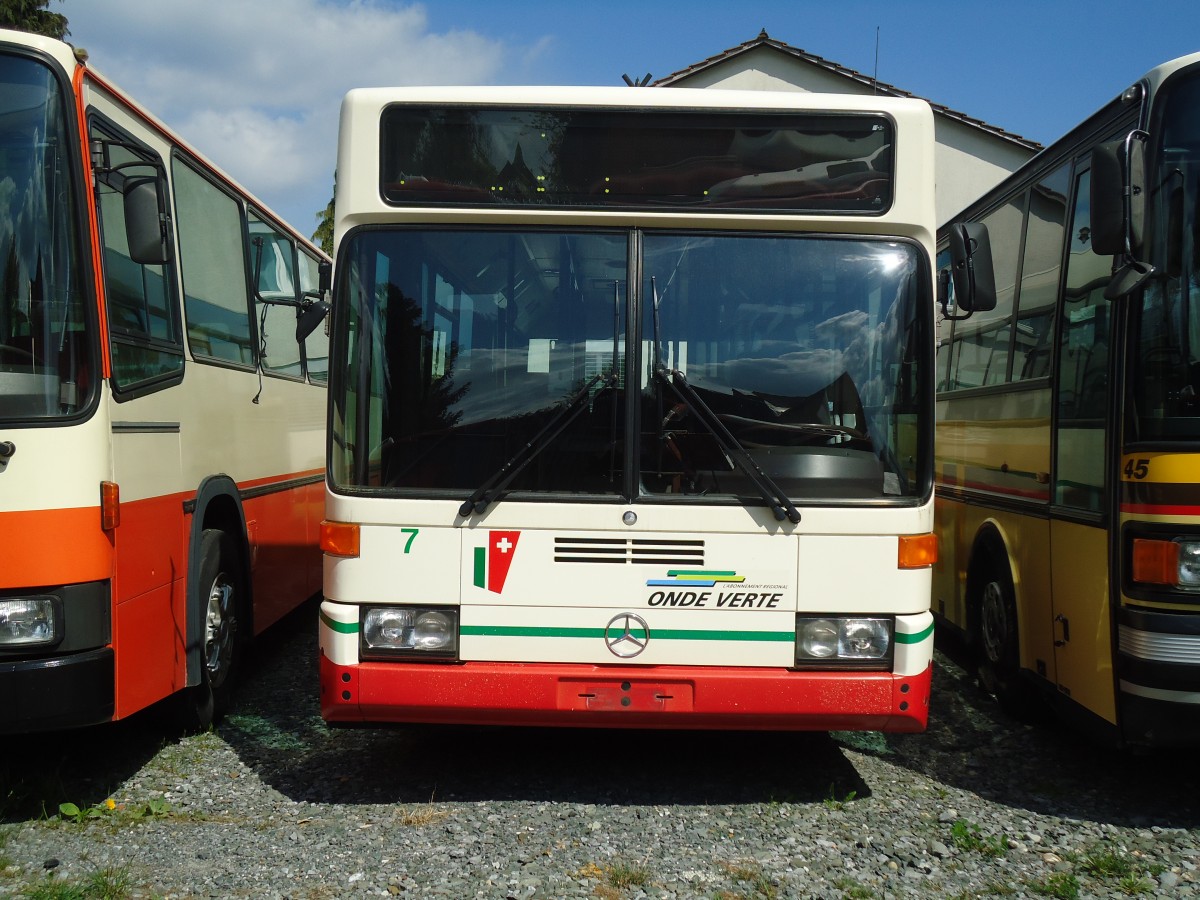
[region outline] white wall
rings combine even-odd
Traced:
[[[935,206],[938,226],[943,224],[1031,157],[1033,151],[1008,139],[935,111],[935,129],[937,144],[935,152]],[[872,92],[869,85],[794,57],[775,48],[758,47],[678,79],[673,86],[734,89],[842,93],[866,95]]]

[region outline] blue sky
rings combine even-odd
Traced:
[[[330,196],[335,157],[338,102],[350,87],[395,84],[622,84],[621,76],[659,78],[754,38],[763,28],[775,39],[848,67],[1033,140],[1048,143],[1125,88],[1157,63],[1200,50],[1200,0],[1094,1],[1087,4],[1044,0],[867,2],[656,0],[444,0],[419,4],[389,0],[52,0],[50,8],[68,16],[72,43],[89,49],[92,62],[307,234]]]

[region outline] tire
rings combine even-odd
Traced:
[[[201,656],[200,683],[184,690],[180,698],[180,725],[188,732],[204,731],[220,720],[229,707],[242,659],[245,639],[241,625],[244,619],[247,589],[242,564],[231,537],[220,529],[206,529],[201,535],[199,572],[195,596],[200,605],[200,632],[198,636]]]
[[[1007,712],[1027,716],[1029,693],[1025,688],[1020,671],[1020,639],[1013,581],[1008,565],[997,560],[994,553],[982,569],[978,584],[971,638],[976,653],[978,675],[983,688],[994,695]]]

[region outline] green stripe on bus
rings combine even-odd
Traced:
[[[333,631],[344,634],[352,634],[359,632],[359,622],[353,622],[349,623],[336,621],[323,612],[320,612],[320,621]]]
[[[474,585],[481,588],[485,587],[485,572],[486,548],[478,547],[474,551]]]
[[[932,636],[935,626],[931,623],[928,627],[919,632],[913,633],[908,633],[896,632],[895,637],[896,643],[907,644],[914,644],[919,643]]]
[[[464,626],[460,630],[463,636],[495,637],[568,638],[603,638],[606,633],[604,628],[586,628],[515,626]],[[732,631],[665,629],[652,631],[652,638],[667,640],[708,640],[731,641],[791,642],[796,639],[793,632]],[[643,629],[629,629],[632,637],[643,639],[647,636]]]

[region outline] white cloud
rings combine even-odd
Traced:
[[[243,0],[89,0],[76,4],[69,1],[61,8],[69,22],[71,42],[90,51],[91,63],[306,234],[315,228],[315,215],[330,199],[335,161],[338,105],[351,87],[394,85],[490,83],[498,81],[505,71],[522,71],[548,47],[544,38],[521,48],[467,29],[432,32],[425,5],[399,5],[376,0],[272,0],[266,3]]]

